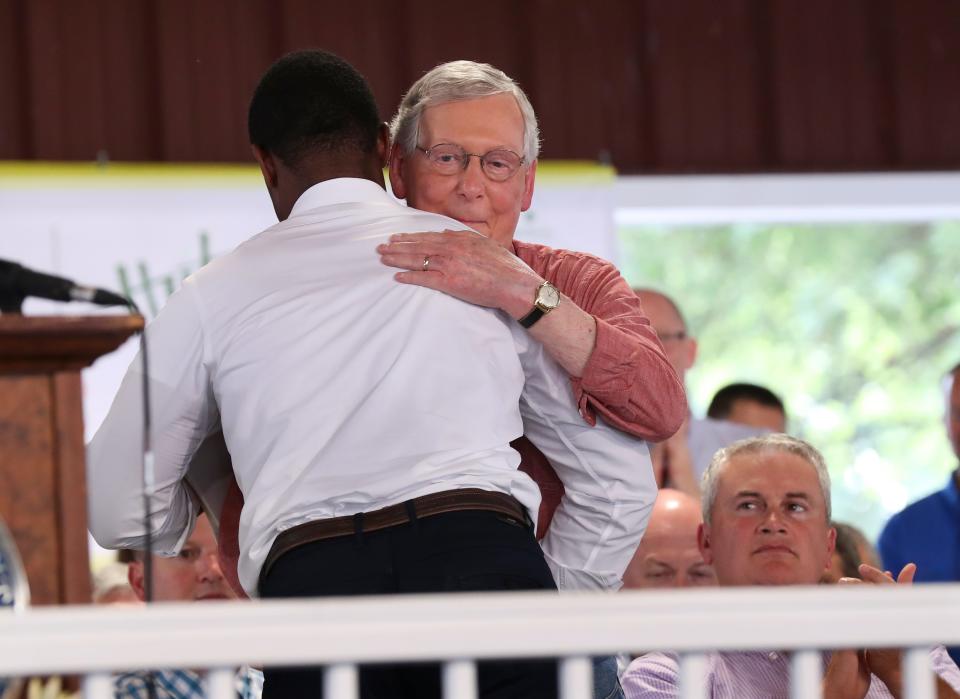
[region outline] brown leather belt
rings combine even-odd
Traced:
[[[276,560],[293,549],[314,542],[343,536],[375,531],[407,523],[414,520],[450,512],[471,510],[492,511],[510,518],[525,526],[529,526],[530,522],[526,510],[514,497],[503,493],[470,488],[428,494],[399,504],[368,512],[307,522],[282,532],[276,538],[261,569],[260,580],[265,579]]]

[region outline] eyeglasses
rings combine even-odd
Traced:
[[[417,146],[417,150],[423,152],[434,170],[442,175],[455,175],[467,168],[470,157],[477,157],[480,162],[481,169],[491,180],[499,182],[507,180],[515,174],[524,162],[524,158],[512,150],[504,149],[495,149],[482,154],[467,153],[463,148],[457,145],[441,143],[427,149]]]

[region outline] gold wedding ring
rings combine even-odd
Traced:
[[[430,258],[428,254],[426,257],[425,255],[422,265],[422,271],[427,272],[425,271],[429,271],[429,266]]]

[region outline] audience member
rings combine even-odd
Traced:
[[[159,602],[193,602],[234,598],[234,594],[225,580],[219,565],[217,542],[207,517],[202,514],[197,517],[195,527],[176,557],[170,558],[154,556],[152,561],[154,599]],[[115,698],[120,699],[148,699],[151,680],[155,685],[156,699],[202,699],[206,696],[202,673],[189,669],[167,669],[156,671],[137,671],[118,675],[114,680]],[[260,672],[248,667],[242,667],[237,672],[235,684],[239,699],[258,699],[261,695],[263,679]],[[129,582],[138,600],[145,600],[145,575],[143,554],[136,551],[134,561],[129,564]]]
[[[654,446],[651,455],[659,483],[698,496],[700,479],[714,453],[720,448],[738,440],[761,434],[764,430],[723,420],[699,419],[689,415],[674,436]],[[692,368],[697,357],[697,341],[690,333],[683,314],[673,299],[654,289],[640,288],[634,290],[641,301],[642,306],[664,348],[667,358],[684,384],[687,371]]]
[[[860,578],[859,568],[861,564],[866,564],[874,568],[880,568],[881,564],[879,556],[864,534],[857,528],[845,523],[833,522],[832,526],[836,531],[835,549],[832,555],[830,568],[825,572],[821,582],[832,583],[838,582],[842,577],[853,578]]]
[[[746,426],[769,430],[775,433],[786,433],[786,411],[783,402],[774,392],[762,386],[748,383],[735,383],[722,387],[713,397],[707,411],[707,417],[717,420],[725,420]]]
[[[699,501],[687,494],[673,489],[664,489],[659,493],[645,534],[623,577],[624,589],[665,588],[716,585],[716,576],[711,566],[704,561],[697,544],[698,528],[702,521]]]
[[[719,451],[713,458],[703,479],[703,522],[697,536],[704,560],[714,566],[720,586],[803,585],[816,584],[829,566],[836,534],[830,525],[830,479],[821,454],[806,442],[780,434],[743,440]],[[791,664],[785,654],[762,652],[716,652],[709,654],[706,680],[709,696],[714,699],[788,696]],[[854,689],[839,696],[874,698],[900,696],[900,654],[895,652],[847,650],[823,653],[824,696],[836,696],[838,687]],[[679,697],[679,662],[675,653],[649,653],[633,661],[622,679],[627,699]],[[941,646],[931,650],[931,661],[944,691],[960,691],[960,671]],[[860,572],[869,583],[892,584],[892,578],[864,564]],[[910,582],[912,565],[901,574],[900,582]]]
[[[897,570],[908,562],[917,563],[917,582],[937,582],[960,581],[960,468],[956,463],[945,488],[911,504],[890,519],[880,534],[878,545],[883,564],[887,569]],[[947,436],[955,456],[960,460],[960,363],[947,374],[944,380]],[[950,652],[955,661],[960,662],[960,647],[952,647]]]

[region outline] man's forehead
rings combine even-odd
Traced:
[[[421,131],[429,131],[434,138],[483,139],[505,145],[522,146],[524,127],[523,116],[515,97],[507,92],[494,95],[470,99],[445,102],[431,105],[424,110],[421,123]]]
[[[659,547],[646,552],[644,562],[648,565],[659,565],[680,568],[703,562],[702,555],[696,545],[691,546],[677,547]]]
[[[722,468],[719,477],[718,489],[728,497],[737,497],[744,494],[759,494],[765,496],[802,496],[812,500],[822,501],[823,497],[816,468],[805,459],[791,452],[771,451],[738,455],[729,460]]]
[[[201,514],[197,518],[194,529],[185,543],[197,546],[203,546],[212,543],[216,546],[216,539],[211,525],[206,516]]]
[[[683,321],[670,301],[662,294],[655,292],[640,292],[639,296],[645,313],[657,331],[674,332],[678,330],[683,330]]]

